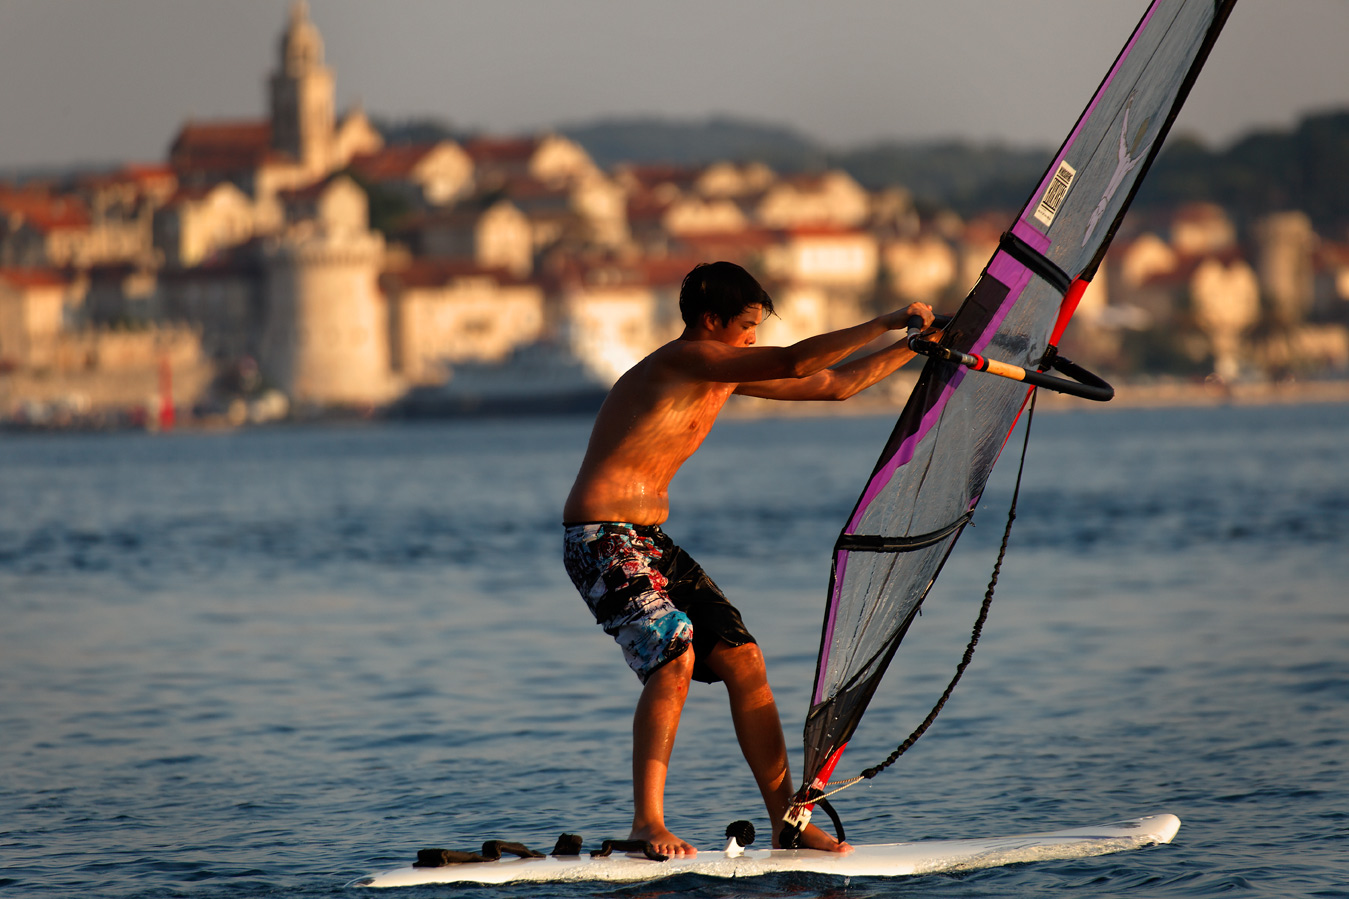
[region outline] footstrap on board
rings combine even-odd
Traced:
[[[520,843],[500,840],[489,840],[484,843],[480,853],[436,848],[419,850],[414,867],[421,868],[443,867],[456,864],[479,863],[499,860],[503,853],[514,855],[523,858],[545,858],[544,854],[529,849]]]
[[[578,834],[562,833],[559,837],[551,854],[554,857],[570,857],[579,856],[583,845],[583,838]]]
[[[643,840],[603,840],[601,849],[591,851],[591,858],[608,857],[613,851],[628,852],[640,852],[649,860],[661,862],[667,861],[669,857],[654,850],[650,842]]]
[[[498,861],[504,853],[530,859],[545,858],[544,854],[530,849],[520,843],[500,840],[488,840],[483,844],[481,852],[473,852],[436,848],[419,850],[413,868],[435,868],[453,865]],[[660,862],[667,861],[669,857],[656,851],[648,840],[604,840],[600,849],[590,851],[591,857],[609,857],[614,851],[640,853],[648,859]],[[559,837],[551,855],[555,857],[579,856],[583,842],[580,835],[565,833]],[[749,841],[753,840],[752,829]]]

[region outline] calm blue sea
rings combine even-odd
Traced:
[[[629,719],[639,686],[573,591],[559,563],[559,510],[588,435],[584,419],[295,428],[217,434],[0,436],[0,894],[28,897],[332,897],[356,876],[408,863],[423,846],[470,848],[497,836],[548,849],[563,830],[594,843],[627,834]],[[1173,812],[1185,821],[1175,844],[1116,856],[893,881],[790,876],[733,882],[691,878],[653,886],[409,890],[403,896],[699,896],[709,897],[1349,896],[1349,406],[1043,412],[1035,423],[1017,527],[975,662],[935,727],[889,772],[836,798],[854,842],[993,835]],[[675,482],[670,533],[699,558],[737,603],[765,648],[791,746],[799,743],[833,541],[891,427],[881,418],[724,421]],[[912,632],[839,773],[878,762],[922,717],[960,658],[1000,538],[1016,453],[1009,447],[976,521]],[[679,834],[713,848],[729,820],[764,815],[733,738],[721,688],[695,688],[675,752],[669,821]]]

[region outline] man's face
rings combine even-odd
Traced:
[[[756,329],[762,318],[762,306],[752,304],[723,326],[715,316],[711,317],[714,338],[729,345],[739,347],[747,347],[756,344]]]

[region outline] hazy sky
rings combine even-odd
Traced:
[[[428,0],[310,0],[311,16],[324,36],[327,62],[336,72],[339,107],[360,101],[371,116],[394,119],[427,116],[495,134],[523,133],[607,116],[643,114],[682,118],[729,114],[789,125],[833,146],[854,146],[872,139],[960,137],[1053,146],[1061,140],[1147,4],[1142,0]],[[186,118],[257,118],[266,112],[265,80],[273,68],[291,0],[0,0],[0,169],[85,162],[158,161]],[[1288,128],[1306,111],[1349,107],[1349,0],[1241,0],[1176,127],[1219,145],[1254,127]]]

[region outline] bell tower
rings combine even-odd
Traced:
[[[273,149],[290,155],[299,165],[317,175],[326,172],[330,159],[335,127],[335,93],[333,73],[324,65],[322,37],[310,20],[306,0],[296,0],[292,6],[288,26],[279,43],[279,65],[270,80]]]

